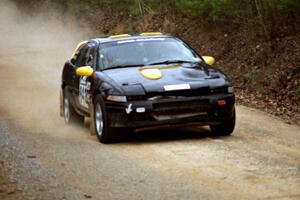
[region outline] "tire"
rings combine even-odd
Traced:
[[[98,139],[101,143],[108,144],[114,142],[114,137],[117,133],[116,134],[116,129],[112,128],[110,125],[109,117],[105,108],[104,102],[102,96],[98,94],[95,98],[94,100],[93,119],[92,123],[94,123],[93,126],[95,130],[93,130],[96,134],[98,138]]]
[[[84,121],[84,117],[76,113],[76,112],[70,102],[69,97],[66,91],[64,91],[63,98],[63,114],[64,120],[66,124],[75,124],[82,123]]]
[[[236,119],[236,115],[235,108],[233,108],[232,115],[231,117],[225,120],[220,124],[216,125],[210,125],[211,133],[214,136],[227,136],[231,135],[234,130],[235,126]]]

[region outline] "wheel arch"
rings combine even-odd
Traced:
[[[104,100],[105,95],[100,89],[96,89],[96,91],[95,89],[92,95],[92,103],[94,104],[96,96],[99,95],[101,95]]]

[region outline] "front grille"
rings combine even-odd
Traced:
[[[151,92],[147,94],[147,98],[150,98],[156,96],[184,96],[188,97],[197,96],[202,96],[211,94],[211,91],[209,87],[204,87],[202,88],[186,90],[167,91],[161,92]]]
[[[153,106],[154,112],[160,114],[170,114],[185,113],[204,112],[208,111],[211,107],[208,100],[191,100],[189,101],[180,101],[164,102],[154,103]]]
[[[211,89],[211,94],[218,94],[227,93],[227,87],[217,87],[219,88],[215,88]]]
[[[186,90],[166,91],[162,92],[150,92],[146,95],[148,99],[156,96],[183,96],[187,97],[200,96],[204,96],[206,95],[227,93],[227,87],[220,87],[211,89],[210,87],[203,87],[201,88]]]
[[[146,98],[146,96],[144,95],[136,95],[134,96],[127,96],[127,100],[130,101],[134,101],[145,100]]]
[[[212,88],[206,87],[202,87],[202,88],[186,90],[167,91],[159,92],[150,92],[145,95],[129,96],[127,96],[128,101],[132,101],[147,100],[145,99],[151,100],[151,98],[156,97],[167,97],[165,98],[172,97],[185,97],[202,96],[216,94],[222,94],[227,93],[227,87],[221,87],[210,89]]]

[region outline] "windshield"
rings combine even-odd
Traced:
[[[160,64],[165,64],[185,62],[197,62],[201,61],[197,54],[192,51],[189,47],[182,42],[178,40],[171,38],[151,38],[149,39],[136,39],[130,40],[120,41],[113,43],[107,43],[103,45],[99,53],[99,57],[98,61],[102,69],[108,69],[112,68],[142,66]]]

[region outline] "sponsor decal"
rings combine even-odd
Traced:
[[[81,78],[80,76],[79,89],[79,104],[84,107],[87,108],[88,108],[88,105],[90,97],[89,90],[90,92],[91,83],[92,82],[88,81],[88,77],[86,76],[82,76]]]
[[[164,87],[165,91],[182,90],[192,89],[191,88],[189,84],[177,84],[175,85],[165,85]]]
[[[127,114],[130,114],[132,111],[132,104],[129,104],[127,108],[125,110]]]
[[[157,68],[147,68],[149,69],[145,68],[147,69],[141,69],[140,72],[145,78],[152,80],[160,79],[162,76],[162,72]]]
[[[138,107],[140,108],[136,108],[136,112],[139,113],[143,113],[147,110],[143,107]]]

